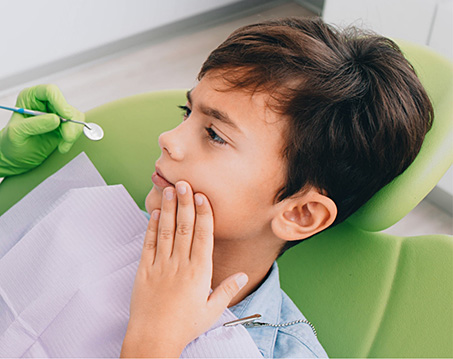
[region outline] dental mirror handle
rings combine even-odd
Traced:
[[[23,114],[35,116],[44,115],[50,114],[48,113],[34,110],[24,109],[25,108],[12,107],[4,106],[0,105],[0,109],[3,109]],[[81,124],[83,125],[89,129],[91,129],[86,123],[74,120],[68,119],[63,118],[57,115],[63,123],[64,122],[71,122]]]

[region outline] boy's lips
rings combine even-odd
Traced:
[[[157,167],[156,168],[156,172],[153,173],[152,178],[152,182],[157,186],[163,188],[171,186],[175,186],[165,178]]]

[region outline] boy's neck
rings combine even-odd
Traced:
[[[277,256],[279,248],[275,240],[266,245],[262,237],[259,244],[254,241],[243,240],[237,241],[215,241],[213,257],[213,268],[212,289],[216,288],[222,281],[231,275],[239,272],[243,272],[247,274],[249,278],[248,283],[230,303],[229,307],[234,306],[258,288],[263,281],[270,269]]]

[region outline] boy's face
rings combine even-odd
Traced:
[[[216,241],[224,239],[244,239],[261,236],[269,233],[271,220],[276,213],[276,206],[273,201],[277,192],[284,184],[286,169],[281,154],[283,146],[283,133],[285,122],[281,116],[269,109],[266,103],[269,97],[264,93],[251,94],[240,90],[230,90],[220,75],[208,73],[188,95],[187,110],[182,123],[174,129],[160,135],[159,142],[162,152],[156,163],[156,172],[160,175],[153,174],[154,185],[146,200],[146,207],[149,213],[155,209],[160,209],[163,189],[168,185],[162,177],[174,185],[177,181],[184,180],[192,186],[194,193],[200,192],[206,195],[210,201],[215,219],[215,235]]]

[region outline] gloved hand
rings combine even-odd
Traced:
[[[74,143],[82,133],[83,125],[69,122],[60,123],[59,117],[81,121],[85,121],[85,115],[68,104],[56,85],[39,85],[23,90],[19,95],[15,106],[44,112],[55,113],[50,115],[30,116],[14,113],[7,125],[0,133],[0,177],[19,174],[27,171],[39,165],[57,148],[62,153],[68,152]]]

